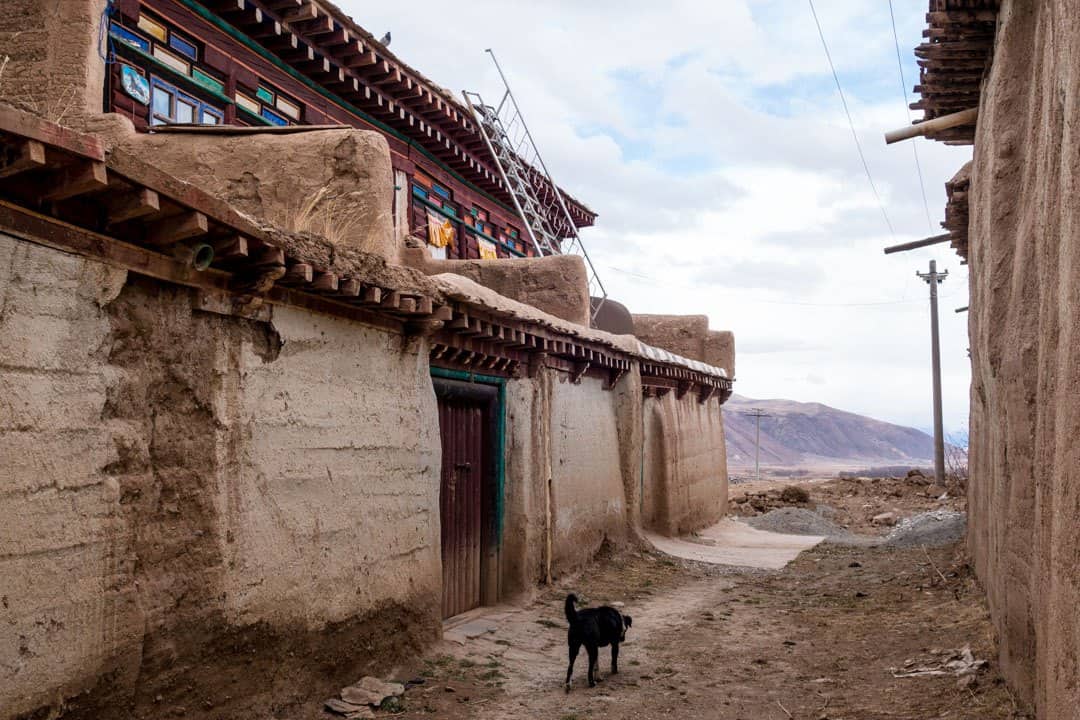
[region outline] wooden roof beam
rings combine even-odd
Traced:
[[[146,188],[136,188],[127,193],[113,195],[105,204],[105,214],[108,224],[114,224],[159,213],[161,208],[160,198],[157,192]]]
[[[103,190],[108,187],[108,176],[105,163],[96,161],[80,161],[59,170],[45,180],[42,199],[56,201],[65,200],[73,197]]]
[[[40,141],[28,139],[22,139],[12,144],[5,146],[0,157],[0,179],[10,177],[31,170],[43,168],[46,164],[46,154],[45,147]]]
[[[189,239],[207,234],[208,228],[208,217],[199,211],[187,211],[180,215],[162,219],[157,221],[148,227],[145,236],[145,242],[150,245],[161,247],[169,246]]]

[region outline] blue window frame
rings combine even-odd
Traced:
[[[179,124],[221,124],[223,120],[223,110],[210,105],[166,82],[157,77],[152,77],[151,85],[150,125]]]
[[[260,114],[264,119],[268,120],[271,124],[279,126],[287,126],[289,123],[286,118],[272,111],[265,107],[263,107]]]
[[[169,36],[169,46],[194,61],[198,60],[197,46],[190,42],[170,31]]]
[[[144,52],[151,53],[151,44],[149,40],[133,32],[113,21],[110,25],[110,34],[115,38],[121,41],[138,48]]]

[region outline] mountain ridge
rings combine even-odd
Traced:
[[[816,402],[801,402],[783,399],[754,399],[733,395],[723,407],[729,466],[737,468],[753,467],[755,450],[755,419],[746,413],[758,407],[767,415],[761,418],[760,460],[763,467],[802,469],[827,468],[831,469],[893,464],[925,465],[933,460],[933,438],[921,430],[890,423]]]

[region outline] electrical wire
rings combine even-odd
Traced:
[[[738,299],[741,303],[785,306],[808,307],[833,307],[837,308],[852,307],[868,307],[910,305],[926,305],[926,298],[908,299],[904,299],[841,303],[823,303],[771,300],[748,298],[745,294],[717,293],[710,292],[711,297],[726,297]],[[606,266],[610,270],[635,278],[646,283],[657,287],[670,288],[672,284],[659,281],[653,277],[625,269],[612,266]],[[939,300],[966,295],[966,277],[960,280],[962,289],[939,295]]]
[[[907,84],[904,74],[902,58],[898,37],[892,0],[888,0],[891,24],[898,65],[903,102],[909,124],[912,122],[910,107],[908,103]],[[933,233],[934,229],[929,208],[925,185],[917,148],[917,138],[910,143],[912,148],[929,231]]]
[[[873,179],[856,131],[852,117],[836,70],[829,51],[813,1],[808,0],[814,21],[840,97],[856,148],[869,183],[880,209],[885,222],[889,230],[890,236],[895,236],[894,229]]]

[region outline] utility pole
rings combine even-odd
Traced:
[[[928,283],[930,291],[933,393],[935,473],[937,485],[944,486],[945,481],[944,460],[944,447],[940,355],[938,316],[938,287],[948,275],[948,270],[937,273],[936,262],[932,259],[929,263],[929,273],[916,272],[917,276]]]
[[[755,479],[760,481],[760,466],[759,462],[760,450],[760,418],[770,416],[760,408],[752,408],[751,412],[745,414],[756,419],[755,445]]]

